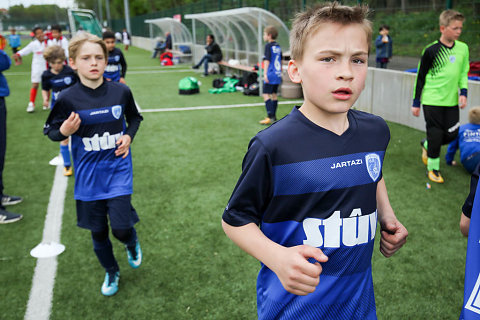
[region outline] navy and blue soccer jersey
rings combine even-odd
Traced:
[[[123,134],[129,134],[132,140],[140,123],[143,119],[137,109],[130,89],[125,85],[120,83],[104,81],[102,85],[95,89],[88,88],[79,82],[61,92],[45,124],[44,133],[50,135],[58,131],[61,125],[73,111],[78,113],[81,119],[81,125],[77,132],[71,136],[72,156],[75,169],[75,186],[74,195],[76,200],[89,201],[113,198],[119,196],[132,194],[132,166],[131,153],[124,159],[120,156],[115,156],[116,142]]]
[[[290,114],[252,139],[242,165],[242,173],[224,212],[223,220],[231,226],[241,226],[251,223],[257,224],[268,238],[283,246],[290,247],[304,244],[320,248],[329,258],[328,262],[322,264],[323,270],[316,291],[306,296],[297,296],[286,291],[275,274],[269,268],[262,264],[257,281],[257,303],[259,319],[376,319],[376,312],[371,269],[371,259],[377,222],[376,197],[377,183],[382,177],[382,164],[390,136],[389,130],[384,120],[376,116],[355,110],[348,111],[349,128],[339,136],[312,123],[295,107]]]
[[[123,79],[126,73],[127,67],[126,60],[125,62],[124,56],[121,50],[117,48],[115,48],[109,52],[108,57],[108,62],[104,74],[104,78],[105,78],[111,81],[118,82],[122,76]]]
[[[282,81],[282,53],[281,48],[278,43],[274,42],[270,42],[265,45],[264,57],[263,60],[269,61],[269,65],[267,71],[267,76],[270,84],[280,84]]]
[[[52,92],[50,105],[53,106],[57,99],[60,92],[66,88],[71,86],[75,84],[78,80],[76,73],[70,67],[65,65],[58,75],[51,72],[51,69],[44,71],[42,75],[42,90],[49,91],[51,90]]]

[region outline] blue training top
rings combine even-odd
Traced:
[[[269,268],[262,264],[257,281],[258,319],[376,319],[376,312],[371,269],[371,260],[377,221],[376,193],[378,181],[382,179],[382,166],[384,155],[390,136],[389,130],[384,120],[377,116],[354,110],[348,111],[349,128],[340,136],[318,126],[309,120],[295,107],[290,114],[253,138],[243,162],[241,175],[223,215],[223,220],[231,226],[241,226],[251,223],[257,224],[268,238],[283,246],[290,247],[305,244],[320,248],[329,258],[328,262],[322,264],[323,270],[316,291],[305,296],[297,296],[286,291],[275,274]]]
[[[124,159],[120,156],[115,156],[116,142],[123,134],[129,134],[132,140],[140,122],[143,118],[138,112],[131,91],[126,85],[115,82],[104,81],[100,87],[93,89],[89,88],[78,82],[73,86],[62,91],[45,124],[44,133],[50,135],[50,131],[58,130],[62,124],[72,112],[79,113],[81,120],[80,128],[71,136],[72,154],[75,170],[75,186],[74,195],[76,200],[89,201],[114,198],[119,196],[132,194],[133,190],[132,183],[132,164],[131,153]],[[130,126],[127,129],[125,119]]]
[[[52,108],[57,99],[60,92],[66,88],[72,86],[78,81],[78,77],[71,67],[65,65],[61,71],[57,74],[55,74],[49,69],[43,72],[42,77],[42,90],[50,91],[51,89],[52,92],[50,104]]]
[[[270,84],[280,84],[282,81],[282,53],[281,48],[278,43],[274,42],[270,42],[265,45],[264,58],[262,59],[270,62],[267,71],[267,76]]]
[[[445,158],[447,163],[451,164],[454,158],[456,152],[459,147],[460,149],[460,155],[462,164],[470,156],[476,153],[480,152],[480,124],[476,124],[468,123],[460,126],[458,136],[449,144]]]

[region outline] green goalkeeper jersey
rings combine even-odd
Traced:
[[[469,56],[468,46],[464,43],[460,41],[455,41],[452,47],[448,47],[438,40],[428,45],[423,51],[419,64],[414,93],[414,101],[413,106],[420,107],[420,101],[422,105],[443,106],[458,106],[459,90],[461,95],[467,95],[468,84]]]

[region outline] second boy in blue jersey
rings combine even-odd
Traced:
[[[241,248],[262,262],[257,281],[257,311],[259,319],[334,319],[338,320],[361,319],[376,319],[371,263],[377,220],[381,229],[380,252],[389,258],[405,243],[408,232],[397,219],[390,205],[382,172],[383,162],[390,135],[387,124],[380,117],[350,109],[364,88],[367,71],[369,46],[372,35],[371,24],[366,18],[367,8],[342,6],[335,2],[316,7],[296,16],[290,36],[291,59],[288,67],[289,75],[293,82],[303,84],[304,104],[253,138],[243,162],[241,175],[224,212],[222,225],[227,235]]]
[[[269,26],[264,29],[264,39],[267,43],[265,46],[265,51],[263,60],[264,68],[264,77],[263,96],[267,113],[267,117],[259,122],[262,124],[268,125],[276,121],[276,112],[278,104],[278,98],[277,96],[278,88],[282,81],[282,53],[280,45],[274,40],[278,37],[278,32],[274,26]]]
[[[115,35],[112,31],[107,31],[103,33],[103,39],[106,45],[108,53],[108,63],[106,67],[104,75],[105,79],[109,81],[120,82],[125,84],[125,77],[127,69],[127,65],[123,54],[121,50],[115,47]]]
[[[51,101],[50,106],[53,107],[61,91],[73,85],[78,81],[76,73],[68,66],[64,65],[66,57],[63,48],[54,44],[53,46],[47,47],[44,52],[44,57],[50,68],[43,72],[42,77],[42,83],[43,109],[47,111],[49,104],[49,97],[51,91]],[[66,139],[60,142],[60,153],[63,159],[64,169],[64,176],[71,176],[73,172],[71,165],[69,147],[69,139]]]
[[[105,44],[100,38],[85,32],[72,39],[69,45],[70,64],[78,73],[80,82],[61,92],[47,120],[44,131],[53,141],[62,141],[71,135],[73,160],[75,169],[75,186],[74,193],[77,209],[77,226],[90,230],[95,253],[106,273],[101,292],[108,297],[118,292],[119,267],[113,253],[112,244],[109,239],[109,223],[113,235],[125,245],[129,264],[133,268],[138,268],[142,261],[142,253],[134,226],[139,220],[137,213],[131,204],[131,195],[133,191],[132,159],[130,152],[130,145],[143,119],[136,108],[131,91],[123,84],[104,80],[103,73],[106,65],[107,51]]]

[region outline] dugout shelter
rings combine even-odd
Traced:
[[[235,58],[241,65],[253,65],[257,64],[261,65],[264,52],[263,29],[270,25],[276,27],[279,33],[276,41],[281,45],[283,53],[289,50],[289,31],[285,24],[274,14],[266,10],[255,7],[245,7],[234,9],[196,14],[187,14],[184,18],[192,20],[193,54],[196,62],[201,58],[204,52],[205,40],[206,34],[210,33],[214,35],[216,41],[221,48],[224,56],[223,60],[228,61]]]
[[[165,17],[165,18],[150,19],[143,21],[149,24],[149,36],[152,42],[156,37],[161,38],[165,41],[165,33],[170,32],[172,39],[172,48],[177,51],[182,51],[178,48],[181,46],[185,46],[192,47],[192,35],[188,28],[184,24],[177,20],[172,18]]]

